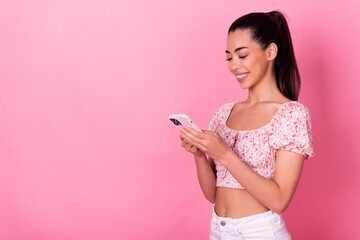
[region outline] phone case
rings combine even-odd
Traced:
[[[169,117],[170,121],[172,121],[174,125],[178,128],[186,127],[190,127],[198,131],[202,132],[202,131],[194,122],[188,115],[184,114],[171,114]]]

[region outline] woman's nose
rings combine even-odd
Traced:
[[[236,57],[235,57],[231,60],[233,60],[232,63],[232,69],[234,70],[240,68],[240,59]]]

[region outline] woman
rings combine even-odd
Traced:
[[[301,175],[304,159],[314,156],[310,113],[307,107],[297,101],[300,88],[300,78],[295,58],[290,34],[286,20],[280,12],[274,11],[267,13],[251,13],[237,19],[230,27],[228,33],[226,55],[230,72],[237,80],[242,89],[248,89],[248,96],[245,101],[228,103],[218,108],[210,121],[208,129],[201,133],[187,128],[181,130],[180,137],[183,148],[194,155],[199,183],[205,197],[214,204],[211,222],[210,239],[291,239],[281,215],[288,206],[294,194]]]

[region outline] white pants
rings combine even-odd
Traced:
[[[250,216],[237,219],[234,219],[226,217],[221,217],[217,216],[213,207],[212,217],[211,222],[210,240],[245,240],[249,239],[254,240],[291,240],[291,235],[287,230],[283,218],[278,214],[270,210],[266,212]]]

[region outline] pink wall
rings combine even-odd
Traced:
[[[130,1],[40,0],[28,1],[0,1],[0,239],[17,240],[174,239],[206,239],[208,235],[211,206],[203,197],[197,182],[195,166],[191,156],[181,149],[176,130],[166,118],[171,113],[186,112],[204,129],[215,108],[229,101],[245,99],[246,94],[227,71],[224,54],[227,28],[238,17],[248,12],[280,9],[288,15],[297,57],[303,80],[302,92],[299,100],[309,107],[312,115],[315,150],[315,157],[307,161],[301,181],[294,199],[284,216],[295,239],[355,239],[360,233],[359,186],[360,152],[357,146],[360,129],[359,95],[360,65],[358,46],[360,39],[358,9],[356,1],[344,0],[340,2],[320,0],[286,1],[184,1]]]

